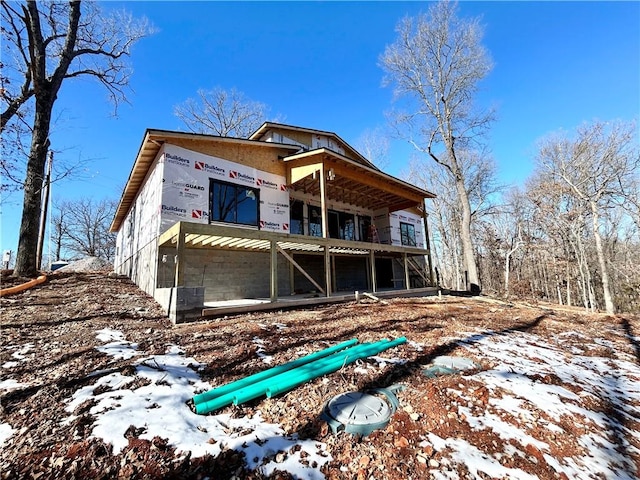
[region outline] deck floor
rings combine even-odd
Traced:
[[[302,294],[280,297],[274,302],[264,298],[258,299],[242,299],[212,302],[206,302],[202,313],[202,317],[214,317],[252,312],[297,308],[325,304],[355,301],[357,292],[350,293],[338,292],[328,297],[320,294]],[[430,296],[438,295],[438,287],[407,289],[391,289],[368,293],[380,299],[399,297]],[[365,298],[362,292],[358,292],[361,298]]]

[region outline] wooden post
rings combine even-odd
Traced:
[[[408,257],[406,252],[404,253],[403,254],[404,265],[405,279],[405,284],[406,290],[410,290],[410,279],[409,270]]]
[[[326,182],[324,164],[319,172],[320,189],[321,203],[321,216],[322,238],[329,238],[328,229],[328,208],[326,198]]]
[[[374,251],[370,250],[369,258],[370,260],[371,283],[372,287],[372,291],[375,293],[377,290],[376,281],[375,260]]]
[[[278,249],[277,241],[272,239],[270,242],[270,298],[271,302],[276,302],[278,297],[278,262],[277,255]]]
[[[179,221],[179,228],[176,247],[175,266],[175,287],[183,286],[184,282],[184,275],[186,259],[185,258],[185,250],[186,252],[185,243],[185,233],[183,229],[183,223]]]
[[[324,260],[325,274],[326,296],[330,298],[331,292],[331,281],[332,277],[331,270],[331,259],[328,241],[324,248]]]

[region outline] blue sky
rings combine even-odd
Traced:
[[[130,105],[121,105],[116,119],[103,88],[88,79],[64,83],[56,105],[52,144],[57,160],[77,164],[81,176],[54,184],[51,194],[54,202],[81,197],[118,198],[127,179],[146,128],[182,130],[181,122],[173,115],[173,106],[195,95],[198,88],[237,88],[250,98],[269,105],[271,114],[290,124],[332,131],[353,145],[365,130],[385,126],[384,112],[392,107],[392,89],[382,86],[383,72],[377,61],[385,46],[395,41],[395,25],[404,16],[426,11],[429,2],[108,2],[104,8],[126,8],[136,16],[147,15],[159,32],[137,44],[133,51]],[[587,120],[636,120],[640,113],[640,2],[460,2],[460,16],[482,16],[485,27],[485,44],[494,62],[494,68],[482,85],[477,101],[480,106],[495,106],[498,116],[488,139],[502,184],[521,184],[532,172],[536,140],[557,129],[570,130]],[[16,249],[22,201],[21,193],[2,198],[2,233],[0,250]],[[400,176],[414,151],[400,140],[392,142],[388,172]]]

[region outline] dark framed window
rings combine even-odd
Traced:
[[[354,220],[355,218],[353,214],[329,210],[328,213],[328,221],[329,237],[332,238],[348,240],[355,240],[355,225]]]
[[[322,237],[322,211],[320,207],[310,205],[308,206],[309,236]]]
[[[401,222],[400,225],[401,241],[402,245],[411,246],[417,246],[416,239],[415,230],[415,226],[407,223]]]
[[[299,200],[292,200],[290,203],[290,234],[298,234],[302,235],[304,232],[303,228],[304,220],[304,202]]]
[[[259,225],[259,207],[260,203],[259,194],[259,189],[223,182],[216,180],[210,179],[210,205],[209,220],[213,221],[255,226]]]

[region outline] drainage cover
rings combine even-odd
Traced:
[[[321,416],[329,424],[334,434],[342,430],[348,433],[359,434],[365,436],[377,429],[385,427],[389,422],[398,405],[398,400],[391,389],[376,389],[370,393],[356,392],[349,392],[337,395],[327,403]],[[379,392],[385,396],[386,400],[374,394]]]

